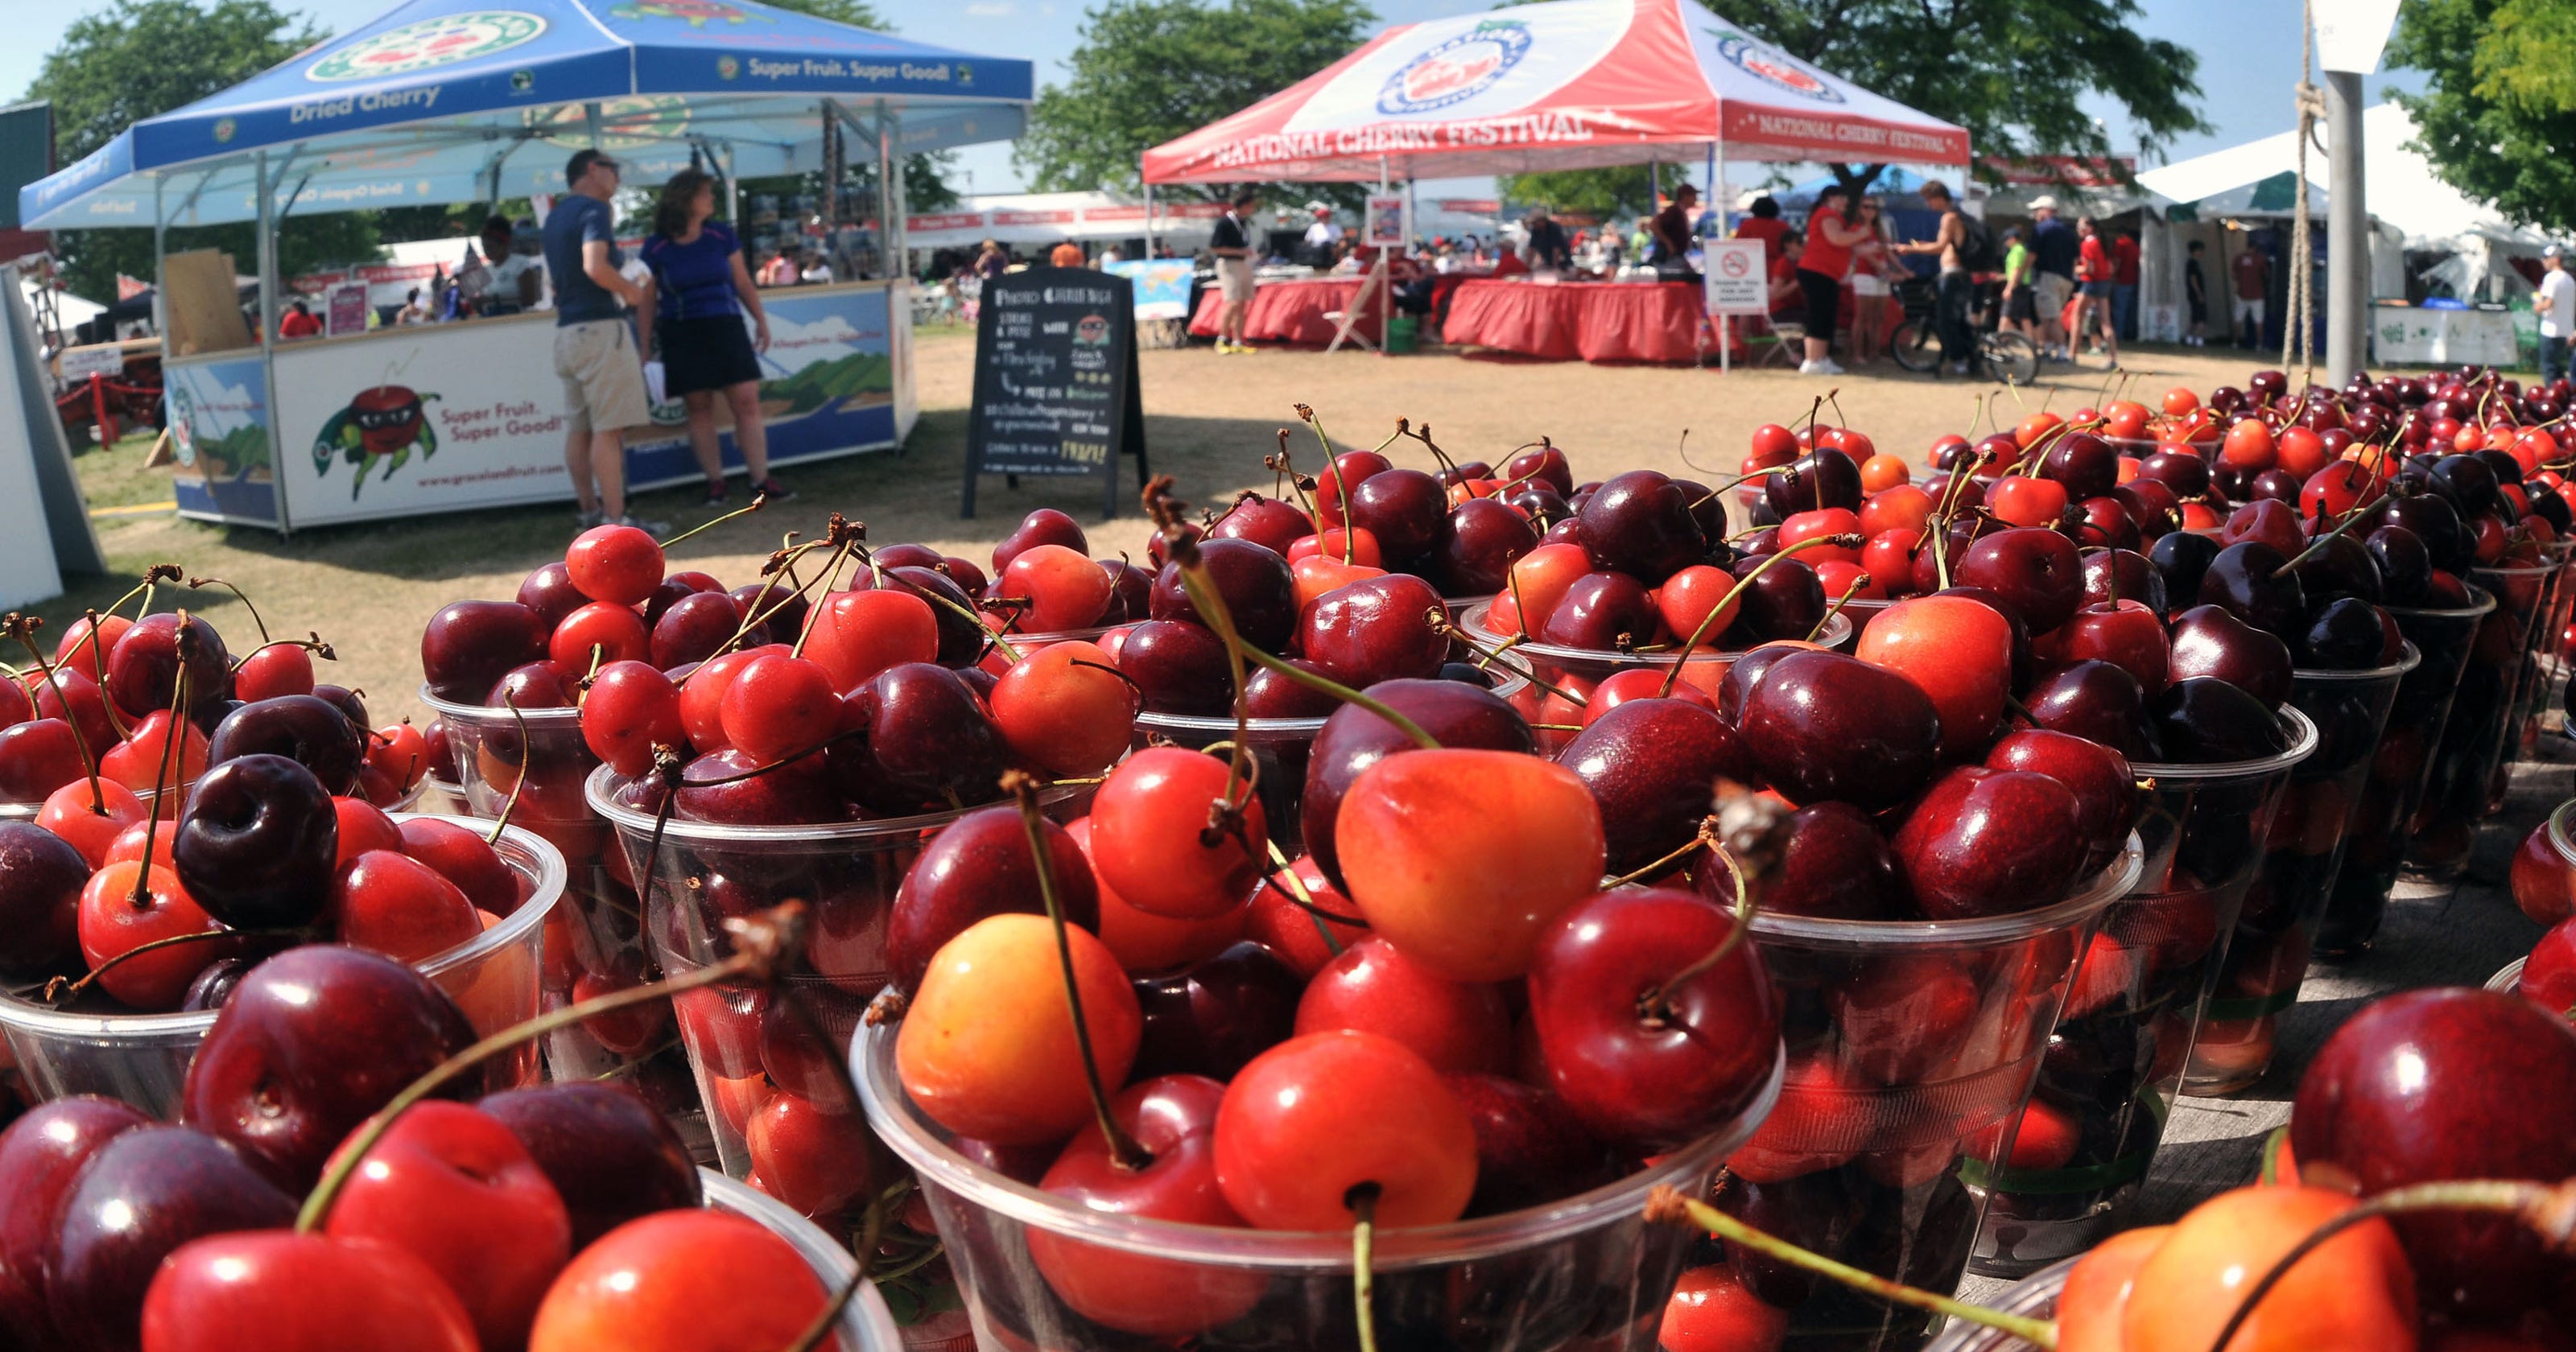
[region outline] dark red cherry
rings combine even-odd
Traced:
[[[250,754],[218,763],[200,779],[170,840],[171,861],[182,886],[209,915],[232,929],[289,930],[312,924],[332,898],[338,847],[337,813],[330,793],[304,764],[282,755]],[[321,705],[327,717],[345,723],[337,711]]]
[[[596,599],[583,594],[571,581],[568,568],[562,560],[552,560],[530,572],[517,589],[516,602],[538,614],[543,631],[549,632],[572,612]]]
[[[2222,549],[2218,542],[2207,536],[2178,530],[2158,538],[2149,555],[2163,581],[2165,600],[2164,612],[2169,615],[2198,605],[2202,583],[2210,564]]]
[[[0,980],[30,982],[80,969],[81,957],[77,926],[82,892],[90,878],[91,867],[77,849],[52,832],[27,821],[0,821]]]
[[[901,883],[885,923],[884,964],[900,988],[913,989],[941,945],[982,919],[1007,912],[1044,914],[1037,874],[1020,811],[1012,806],[993,806],[967,813],[931,837]],[[1070,835],[1052,821],[1041,821],[1057,900],[1068,923],[1095,930],[1099,927],[1099,899],[1091,865]]]
[[[712,657],[735,638],[745,617],[741,602],[723,591],[691,592],[667,607],[652,625],[649,642],[650,660],[655,667],[667,668]]]
[[[2205,605],[2183,612],[2173,622],[2170,671],[2175,680],[2205,677],[2228,681],[2269,707],[2288,700],[2294,666],[2290,649],[2280,637],[2249,625],[2221,606]]]
[[[1931,776],[1939,743],[1939,719],[1928,694],[1899,672],[1828,651],[1798,651],[1770,665],[1745,702],[1740,731],[1748,751],[1770,785],[1798,805],[1836,798],[1873,811],[1901,803]]]
[[[1798,810],[1791,816],[1778,861],[1761,882],[1761,903],[1764,911],[1839,920],[1885,921],[1903,918],[1912,909],[1888,844],[1869,816],[1848,803],[1822,802]],[[1693,876],[1700,893],[1731,908],[1736,902],[1734,874],[1725,856],[1704,847],[1693,866]]]
[[[1476,1131],[1478,1162],[1476,1189],[1468,1209],[1469,1216],[1496,1215],[1540,1205],[1583,1192],[1607,1180],[1605,1151],[1550,1091],[1495,1074],[1453,1073],[1443,1079],[1468,1113]]]
[[[1444,610],[1439,594],[1424,580],[1409,574],[1393,573],[1353,582],[1319,596],[1304,608],[1295,629],[1300,652],[1323,674],[1346,686],[1364,689],[1382,680],[1434,677],[1449,652],[1449,640],[1431,621]]]
[[[228,1232],[286,1227],[294,1217],[297,1202],[224,1141],[190,1127],[149,1125],[118,1133],[98,1148],[61,1203],[57,1232],[46,1260],[49,1308],[55,1325],[72,1347],[131,1350],[139,1345],[142,1300],[164,1258],[193,1239]]]
[[[1741,598],[1738,625],[1756,641],[1779,639],[1803,640],[1824,621],[1827,599],[1819,576],[1804,560],[1792,557],[1772,564],[1746,586]],[[1759,560],[1748,557],[1734,565],[1734,574],[1740,579],[1750,577]]]
[[[457,703],[478,704],[500,678],[514,668],[546,656],[546,640],[553,628],[533,609],[514,601],[459,601],[438,610],[425,625],[421,642],[421,662],[430,694]]]
[[[207,763],[213,767],[248,755],[275,755],[302,764],[330,795],[346,795],[354,789],[366,749],[366,731],[349,720],[336,706],[313,695],[285,695],[248,703],[225,716],[208,740]]]
[[[181,616],[173,612],[146,616],[131,626],[109,651],[104,688],[120,709],[135,716],[170,707],[181,660],[176,649]],[[191,706],[228,697],[231,689],[230,660],[221,636],[200,617],[187,618],[192,640],[188,687]]]
[[[1446,490],[1433,475],[1410,469],[1388,469],[1367,478],[1351,493],[1348,504],[1349,522],[1374,534],[1389,567],[1427,560],[1445,523],[1448,507]]]
[[[2055,531],[2019,527],[1977,539],[1953,566],[1952,577],[1962,584],[1990,589],[2005,598],[2024,618],[2034,633],[2046,633],[2065,623],[2082,602],[2085,590],[2084,571],[2074,543]]]
[[[1989,768],[2042,774],[2061,783],[2075,795],[2088,851],[2083,871],[2096,872],[2117,854],[2141,811],[2141,797],[2128,759],[2115,749],[2095,741],[2044,729],[2024,729],[2008,733],[1990,748],[1983,763]]]
[[[1245,494],[1208,528],[1206,534],[1209,540],[1234,539],[1258,543],[1283,556],[1296,540],[1316,533],[1314,524],[1307,514],[1292,503],[1255,494]]]
[[[2298,576],[2287,569],[2287,556],[2271,546],[2253,539],[2226,546],[2210,563],[2199,588],[2199,601],[2222,607],[2250,625],[2277,635],[2296,634],[2301,630],[2307,605]]]
[[[1174,972],[1138,975],[1132,982],[1144,1022],[1132,1077],[1140,1080],[1168,1074],[1193,1074],[1228,1080],[1252,1058],[1289,1037],[1294,1030],[1303,982],[1287,963],[1265,946],[1247,939]]]
[[[510,1129],[560,1195],[572,1224],[571,1242],[575,1252],[618,1225],[657,1211],[699,1206],[700,1184],[696,1168],[667,1118],[651,1108],[633,1088],[614,1082],[579,1081],[506,1091],[482,1098],[475,1106]]]
[[[1191,621],[1152,620],[1134,626],[1119,649],[1117,660],[1120,671],[1137,686],[1144,710],[1159,713],[1211,716],[1228,712],[1232,698],[1231,665],[1222,640],[1206,627]]]
[[[1654,470],[1633,470],[1611,477],[1583,505],[1577,515],[1595,561],[1605,568],[1624,573],[1649,586],[1702,559],[1706,547],[1685,492],[1667,476]],[[1857,490],[1856,468],[1851,479]]]
[[[2095,741],[2133,757],[2147,758],[2151,748],[2144,735],[2147,695],[2137,679],[2125,669],[2106,661],[2084,660],[2041,673],[2025,693],[2023,703],[2039,727]]]
[[[82,1170],[109,1140],[153,1122],[149,1116],[125,1104],[92,1096],[74,1096],[33,1107],[0,1135],[0,1326],[12,1330],[19,1346],[51,1346],[58,1340],[47,1304],[46,1253],[53,1245],[61,1207]]]
[[[1551,645],[1602,651],[1613,651],[1652,643],[1661,618],[1645,585],[1625,571],[1600,571],[1579,576],[1547,616],[1537,637]]]
[[[1808,453],[1764,481],[1764,500],[1784,520],[1801,512],[1830,508],[1857,510],[1862,500],[1860,467],[1847,453],[1832,447],[1821,447]]]
[[[1341,884],[1333,829],[1345,794],[1360,775],[1387,755],[1415,749],[1415,743],[1398,728],[1368,709],[1351,704],[1332,713],[1316,736],[1308,759],[1300,811],[1304,841],[1317,864],[1337,886]],[[1373,698],[1414,721],[1445,748],[1535,752],[1535,741],[1524,717],[1507,702],[1486,689],[1466,683],[1433,679],[1383,682],[1367,691]]]
[[[2209,678],[2178,680],[2151,704],[2149,714],[2160,759],[2187,765],[2254,760],[2278,755],[2290,747],[2289,735],[2272,708],[2230,682]]]
[[[1086,554],[1090,552],[1086,535],[1081,525],[1070,515],[1054,508],[1037,508],[1028,513],[1010,535],[994,548],[991,558],[994,576],[1000,576],[1019,553],[1040,544],[1055,544]]]
[[[2088,853],[2080,807],[2074,793],[2055,779],[2039,774],[1958,765],[1939,778],[1908,811],[1891,844],[1921,912],[1934,920],[1959,920],[2039,908],[2058,901],[2076,879]]]
[[[1650,698],[1624,701],[1592,721],[1560,751],[1556,760],[1575,774],[1600,804],[1611,873],[1626,875],[1688,844],[1710,809],[1711,787],[1719,778],[1741,782],[1756,772],[1737,732],[1704,705],[1680,699]]]
[[[1471,498],[1451,509],[1431,554],[1431,576],[1447,596],[1481,596],[1501,591],[1507,584],[1512,563],[1538,546],[1539,530],[1519,511],[1492,498]]]
[[[1202,543],[1199,555],[1208,580],[1230,614],[1239,635],[1248,643],[1270,653],[1282,652],[1299,619],[1293,578],[1287,560],[1276,551],[1247,539],[1211,539]],[[1155,582],[1150,602],[1152,619],[1205,622],[1184,592],[1177,564],[1166,564]]]
[[[2092,433],[2077,431],[2059,436],[2043,456],[2037,470],[2038,476],[2064,484],[2069,498],[2078,502],[2108,494],[2118,480],[2118,452],[2103,438]]]

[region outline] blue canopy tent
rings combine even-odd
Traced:
[[[136,124],[81,161],[20,190],[26,229],[152,228],[158,243],[168,228],[257,221],[262,352],[260,420],[278,400],[276,223],[291,213],[474,202],[561,193],[570,151],[595,146],[620,159],[629,185],[658,184],[692,162],[721,176],[729,198],[738,179],[810,172],[863,156],[879,163],[877,215],[885,259],[902,260],[901,156],[1018,136],[1033,89],[1032,64],[920,44],[744,0],[411,0],[218,95]],[[399,513],[390,489],[365,511],[305,509],[310,489],[286,490],[284,470],[302,457],[288,452],[274,493],[233,493],[221,504],[194,503],[182,479],[183,513],[277,525]],[[543,487],[521,486],[515,497],[463,494],[416,511],[538,499]],[[237,406],[250,396],[235,372],[201,393],[209,406]],[[290,407],[260,435],[291,449],[296,420]],[[904,366],[903,338],[861,323],[897,367]],[[876,303],[887,311],[903,300],[899,283]],[[909,388],[898,375],[897,403],[909,406]],[[657,476],[638,464],[639,485]]]

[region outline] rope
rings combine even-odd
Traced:
[[[2309,203],[2308,152],[2317,127],[2325,113],[2323,93],[2313,81],[2313,0],[2303,0],[2301,77],[2296,88],[2295,105],[2298,114],[2295,195],[2295,218],[2285,305],[2287,311],[2281,363],[2288,370],[2294,345],[2303,367],[2302,387],[2313,385],[2315,354],[2311,343],[2313,265]]]

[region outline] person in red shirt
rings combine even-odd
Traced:
[[[1781,241],[1783,236],[1793,232],[1793,228],[1781,218],[1779,204],[1772,196],[1764,195],[1752,202],[1748,215],[1735,230],[1734,239],[1758,239],[1763,242],[1766,269],[1775,265],[1781,256]]]
[[[1844,370],[1831,360],[1831,347],[1841,296],[1842,280],[1851,268],[1853,247],[1873,237],[1871,227],[1854,223],[1851,191],[1838,184],[1824,188],[1808,218],[1806,246],[1797,268],[1797,278],[1807,298],[1805,357],[1799,372],[1805,375],[1840,375]]]
[[[321,319],[313,315],[305,302],[298,300],[290,304],[289,313],[280,319],[279,338],[284,339],[301,339],[322,335],[325,327]]]
[[[2113,329],[2121,339],[2134,341],[2137,335],[2136,303],[2140,281],[2140,247],[2134,234],[2123,230],[2114,238],[2111,248],[2113,267]]]
[[[1778,240],[1779,252],[1771,261],[1767,270],[1770,315],[1776,318],[1800,318],[1803,314],[1804,298],[1797,275],[1804,244],[1804,234],[1792,226],[1783,230]]]
[[[2080,241],[2076,275],[2079,286],[2074,322],[2070,325],[2071,348],[2080,347],[2088,330],[2099,331],[2111,370],[2119,367],[2117,336],[2112,327],[2111,304],[2116,270],[2109,249],[2092,217],[2080,217],[2077,226]]]

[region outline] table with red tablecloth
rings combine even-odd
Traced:
[[[1544,282],[1480,279],[1463,284],[1452,298],[1442,330],[1442,342],[1452,346],[1474,346],[1557,360],[1622,361],[1692,364],[1715,347],[1706,335],[1701,287],[1696,283],[1601,282]]]
[[[1358,298],[1364,277],[1354,275],[1283,279],[1258,283],[1246,316],[1245,339],[1321,347],[1329,344],[1338,330],[1340,320],[1326,316],[1343,311]],[[1196,337],[1214,337],[1219,333],[1223,307],[1222,291],[1212,288],[1203,294],[1188,331]],[[1377,305],[1373,304],[1357,326],[1357,331],[1375,343],[1380,332]]]

